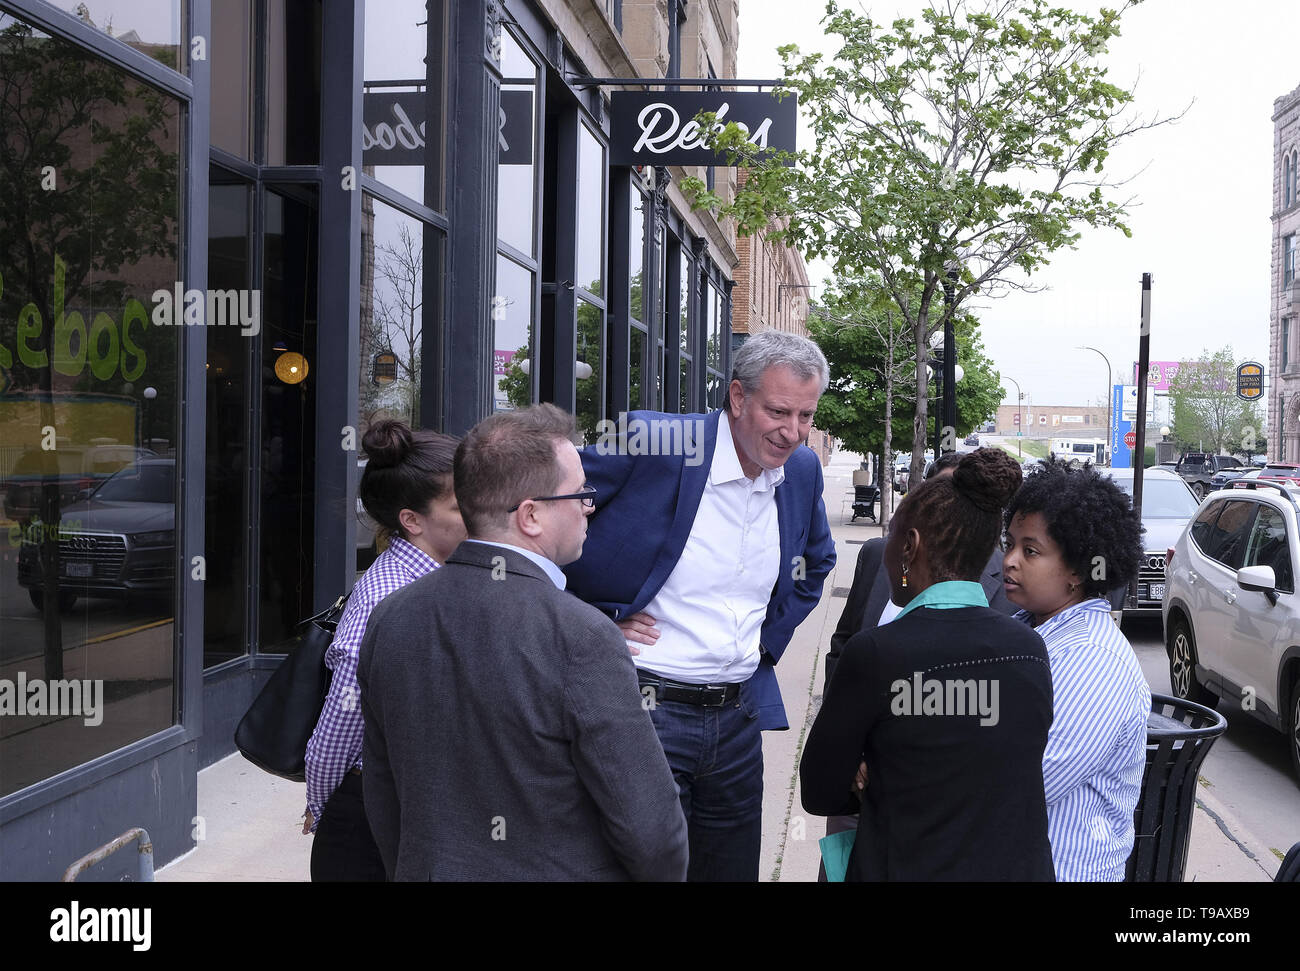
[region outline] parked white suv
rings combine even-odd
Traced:
[[[1300,549],[1300,487],[1254,480],[1208,495],[1166,558],[1166,588],[1162,611],[1172,690],[1179,697],[1214,707],[1219,696],[1240,701],[1242,709],[1286,735],[1298,781],[1300,777],[1300,605],[1295,586]]]

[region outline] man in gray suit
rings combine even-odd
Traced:
[[[687,867],[687,831],[675,783],[641,695],[625,640],[613,621],[567,592],[561,566],[580,556],[592,499],[573,440],[574,418],[550,404],[492,415],[469,432],[455,456],[455,491],[469,537],[440,568],[386,598],[372,614],[360,652],[358,672],[364,725],[363,784],[367,816],[390,880],[684,880]]]

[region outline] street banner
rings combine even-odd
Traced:
[[[1110,438],[1111,468],[1133,468],[1132,460],[1133,446],[1128,442],[1135,442],[1133,427],[1136,415],[1136,386],[1114,385],[1112,391],[1112,400]],[[1129,398],[1134,402],[1131,414],[1126,414]]]
[[[1148,390],[1166,391],[1182,366],[1182,362],[1172,361],[1151,361],[1148,368]],[[1137,372],[1138,364],[1134,361],[1133,368],[1133,379],[1132,383],[1135,387],[1139,381]]]

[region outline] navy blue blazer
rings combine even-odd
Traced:
[[[639,411],[628,414],[628,429],[638,420],[679,437],[673,454],[629,455],[627,444],[637,444],[631,435],[628,443],[599,442],[580,451],[588,483],[598,491],[581,558],[565,568],[569,589],[616,620],[645,609],[666,581],[685,547],[709,474],[722,413],[679,415]],[[812,449],[796,448],[784,466],[785,479],[775,490],[782,564],[760,635],[763,659],[747,685],[763,731],[789,728],[773,666],[780,658],[797,627],[819,602],[824,580],[835,564],[835,549],[822,499],[824,487],[820,461]],[[686,452],[697,452],[698,462],[688,464]]]

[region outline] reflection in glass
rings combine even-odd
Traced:
[[[631,331],[629,370],[629,409],[645,408],[646,404],[644,400],[643,375],[646,362],[646,353],[647,337],[644,331],[634,326]]]
[[[578,187],[576,283],[596,296],[603,295],[603,228],[605,223],[603,206],[605,165],[603,149],[586,125],[580,125]]]
[[[643,285],[645,237],[645,197],[633,186],[631,193],[631,209],[629,251],[629,268],[631,315],[636,320],[645,321],[645,297]]]
[[[434,209],[442,211],[444,203],[445,140],[444,131],[446,0],[374,0],[365,4],[364,75],[362,153],[363,170],[381,182]]]
[[[421,344],[424,316],[423,280],[425,269],[424,224],[367,195],[363,195],[360,330],[360,371],[358,440],[373,421],[395,418],[415,428],[420,428]]]
[[[533,320],[533,275],[525,268],[502,255],[497,255],[496,292],[493,301],[494,339],[494,411],[524,407],[533,402],[533,374],[535,359]]]
[[[498,238],[528,256],[535,255],[535,163],[537,152],[535,125],[535,93],[537,68],[508,30],[502,29],[502,71],[506,81],[502,83],[498,143]]]
[[[604,351],[604,311],[596,305],[580,299],[577,303],[577,347],[578,379],[576,383],[576,412],[578,429],[585,445],[595,442],[597,425],[603,416],[602,373],[601,367]],[[591,368],[590,377],[581,378],[583,362]]]
[[[707,288],[705,300],[707,307],[707,338],[706,359],[708,367],[721,371],[722,363],[722,296],[720,291],[710,283]]]
[[[680,255],[679,288],[679,330],[681,351],[685,354],[691,354],[693,345],[689,318],[691,275],[691,262],[684,250]]]
[[[318,215],[314,191],[304,198],[265,192],[265,216],[261,390],[261,513],[259,589],[260,650],[279,653],[292,649],[300,637],[299,621],[313,613],[314,552],[315,412],[317,377],[310,369],[316,364]],[[275,376],[274,365],[279,355],[299,353],[308,361],[308,378],[288,385]]]
[[[693,375],[693,362],[684,356],[680,361],[680,413],[686,413],[690,412],[690,397],[691,382]]]
[[[253,0],[228,0],[222,16],[212,19],[211,86],[210,140],[212,145],[245,159],[251,159],[252,61],[252,46]]]
[[[5,173],[0,200],[0,450],[0,483],[7,542],[0,543],[0,677],[9,682],[75,681],[78,695],[57,711],[42,703],[0,718],[0,797],[173,725],[174,721],[175,481],[174,456],[178,409],[177,328],[151,325],[152,294],[179,281],[180,165],[184,116],[181,104],[81,49],[0,12],[0,171]],[[95,491],[116,478],[111,501],[95,499]],[[57,187],[42,183],[45,165],[57,171]],[[93,15],[102,29],[104,6]]]
[[[266,110],[266,162],[271,165],[316,164],[320,157],[320,117],[322,13],[320,0],[270,0],[267,5]]]
[[[239,527],[250,520],[247,498],[249,451],[247,446],[250,407],[248,376],[250,341],[235,327],[207,327],[205,462],[206,489],[204,554],[207,560],[207,576],[203,585],[204,607],[204,666],[210,668],[247,652],[245,596],[248,588],[248,561],[244,529]],[[208,286],[222,290],[252,287],[251,188],[242,184],[219,184],[222,171],[214,169],[209,194]]]
[[[180,70],[183,0],[49,0],[53,5],[73,14],[84,24],[144,53],[174,70]]]

